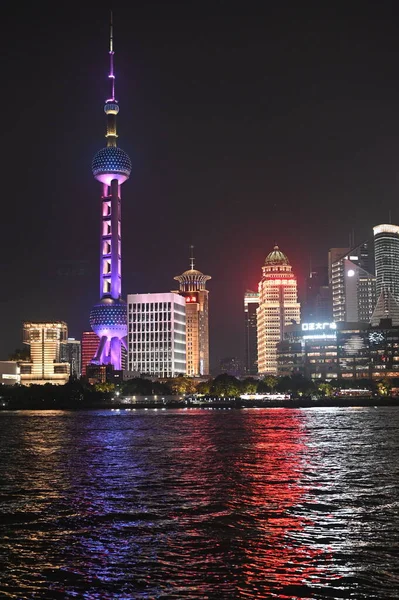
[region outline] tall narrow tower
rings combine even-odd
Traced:
[[[119,111],[119,106],[115,96],[114,58],[112,13],[111,13],[109,54],[110,58],[110,95],[106,102],[104,110],[107,116],[106,147],[98,151],[92,162],[92,171],[94,176],[102,185],[102,207],[100,253],[100,303],[93,307],[90,314],[90,326],[100,339],[97,351],[92,361],[95,364],[112,364],[114,369],[121,370],[121,364],[122,344],[126,349],[127,320],[126,304],[121,300],[121,185],[129,178],[132,167],[129,156],[121,149],[117,147],[117,137],[116,118]]]
[[[187,375],[192,376],[200,376],[209,374],[209,337],[208,314],[208,290],[206,290],[206,282],[212,278],[193,268],[194,266],[194,258],[191,252],[190,265],[190,269],[173,278],[180,283],[179,294],[185,297],[186,305],[186,353]]]

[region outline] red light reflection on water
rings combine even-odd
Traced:
[[[331,558],[323,549],[313,546],[306,531],[315,524],[301,507],[301,502],[306,501],[307,488],[304,473],[307,462],[308,450],[306,445],[307,435],[303,425],[303,412],[290,410],[277,410],[257,412],[257,417],[248,421],[252,441],[245,459],[234,464],[241,481],[236,494],[230,501],[231,509],[241,511],[244,522],[251,518],[252,535],[243,539],[241,549],[244,557],[241,574],[242,583],[239,587],[242,597],[252,597],[256,588],[257,598],[268,598],[270,589],[279,590],[278,598],[292,598],[296,596],[303,597],[304,587],[326,583],[326,569],[322,566]],[[290,595],[280,595],[288,585]]]

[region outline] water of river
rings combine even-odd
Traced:
[[[88,599],[293,599],[374,598],[382,600],[399,599],[399,408],[355,409],[165,410],[55,412],[51,411],[0,412],[0,598],[25,599],[81,598]]]

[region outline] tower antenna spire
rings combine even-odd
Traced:
[[[194,270],[194,246],[192,245],[190,245],[190,269],[193,270]]]
[[[107,101],[111,101],[115,102],[115,85],[114,64],[114,60],[113,37],[113,14],[111,9],[110,14],[110,43],[109,47],[110,63],[110,71],[108,76],[111,81],[111,97]]]

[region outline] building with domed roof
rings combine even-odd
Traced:
[[[258,371],[262,374],[277,374],[277,344],[283,340],[284,330],[287,325],[300,322],[300,304],[297,297],[297,281],[287,257],[276,244],[273,249],[268,255],[262,268],[263,275],[258,287],[259,295],[259,306],[257,310],[258,362]]]
[[[194,266],[194,259],[191,255],[190,262],[190,269],[173,278],[180,283],[178,294],[185,297],[186,305],[186,349],[187,375],[196,377],[209,374],[209,336],[208,313],[208,290],[206,290],[206,282],[212,278],[193,268]]]

